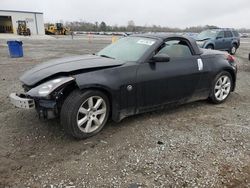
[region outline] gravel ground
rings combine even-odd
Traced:
[[[100,134],[87,140],[77,141],[65,135],[58,120],[39,120],[37,114],[33,111],[16,109],[9,103],[8,96],[10,92],[21,90],[18,78],[24,71],[29,69],[37,64],[50,59],[64,56],[93,53],[110,43],[111,39],[93,39],[90,44],[87,38],[78,38],[74,40],[59,37],[55,40],[23,40],[25,57],[17,59],[9,59],[5,40],[0,40],[0,101],[1,105],[0,112],[0,187],[112,187],[128,187],[132,188],[141,187],[250,187],[250,62],[247,55],[250,51],[250,39],[244,39],[236,56],[238,60],[239,68],[237,88],[223,105],[212,105],[205,101],[201,101],[180,106],[174,109],[154,112],[130,117],[117,124],[111,121],[108,124]]]

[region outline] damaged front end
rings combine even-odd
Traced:
[[[58,77],[60,78],[53,79],[43,83],[33,88],[30,88],[25,85],[23,86],[25,91],[25,93],[21,94],[12,93],[9,95],[11,103],[15,106],[19,108],[28,109],[33,109],[35,108],[39,115],[39,117],[42,117],[47,119],[51,119],[56,118],[59,114],[62,103],[63,100],[70,89],[69,85],[70,85],[74,82],[75,78],[71,77]]]

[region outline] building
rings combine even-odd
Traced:
[[[11,10],[0,10],[0,33],[10,33],[17,34],[17,29],[20,22],[25,23],[22,21],[25,21],[27,26],[27,28],[29,28],[31,32],[31,35],[44,35],[45,33],[44,26],[43,13],[39,12],[18,11]]]

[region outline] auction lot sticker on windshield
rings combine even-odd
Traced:
[[[156,42],[151,40],[149,40],[141,39],[137,41],[138,44],[142,44],[151,46],[152,45]]]

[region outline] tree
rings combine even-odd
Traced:
[[[133,20],[129,20],[131,21],[128,21],[127,30],[131,32],[135,31],[135,22]]]
[[[105,22],[102,21],[100,25],[100,30],[102,31],[106,31],[107,30],[107,26]]]
[[[135,26],[135,22],[133,20],[129,20],[131,21],[128,21],[128,26],[134,27]]]
[[[98,31],[99,24],[96,20],[95,25],[95,31]]]

